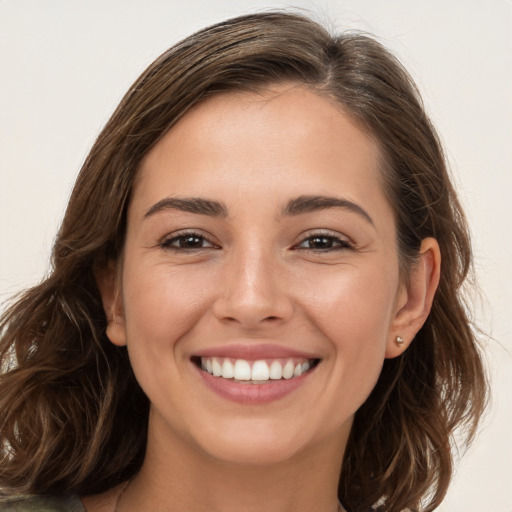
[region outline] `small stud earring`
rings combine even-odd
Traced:
[[[404,339],[402,337],[398,336],[396,336],[395,341],[397,345],[402,346],[404,343]]]

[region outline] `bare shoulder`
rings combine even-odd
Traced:
[[[0,498],[0,512],[87,512],[80,500],[74,496],[61,497],[43,496],[33,496],[29,497]]]

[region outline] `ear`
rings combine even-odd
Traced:
[[[107,336],[112,343],[119,346],[126,346],[126,334],[122,296],[120,286],[120,277],[117,264],[111,260],[105,265],[94,269],[94,273],[96,281],[101,297],[107,321],[107,327],[106,332]]]
[[[438,242],[433,238],[427,238],[422,241],[419,260],[414,263],[409,274],[408,282],[403,284],[398,297],[395,315],[390,331],[385,354],[386,358],[392,358],[401,354],[409,345],[428,317],[439,282],[440,276],[441,257]]]

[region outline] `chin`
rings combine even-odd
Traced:
[[[245,466],[268,466],[280,464],[306,455],[309,450],[313,450],[330,435],[326,432],[309,429],[305,426],[295,429],[290,428],[290,424],[282,425],[262,421],[256,422],[249,425],[243,424],[233,425],[229,428],[202,432],[198,440],[204,453],[213,458],[224,463]]]
[[[225,443],[221,442],[214,448],[208,448],[207,454],[211,457],[222,463],[242,466],[252,466],[256,467],[277,465],[293,459],[301,452],[297,447],[283,446],[282,441],[273,443],[266,440],[260,443],[255,440],[249,444],[244,442],[235,442],[227,439]]]

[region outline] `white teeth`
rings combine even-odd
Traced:
[[[251,376],[251,380],[258,380],[263,381],[269,379],[269,375],[270,373],[268,365],[264,360],[254,361],[252,368]]]
[[[222,372],[222,368],[217,358],[213,358],[212,361],[212,372],[215,377],[221,376]]]
[[[270,372],[269,370],[270,378],[270,379],[274,380],[278,380],[282,378],[283,370],[283,368],[281,364],[277,361],[273,361],[270,367]]]
[[[233,365],[229,359],[225,359],[222,366],[222,377],[228,379],[233,378],[234,374],[234,369]]]
[[[235,361],[234,370],[234,376],[235,380],[251,380],[251,368],[248,362],[244,360],[239,359]]]
[[[288,361],[283,368],[282,375],[284,379],[289,379],[293,377],[294,371],[294,365],[292,361]]]
[[[311,361],[303,361],[280,359],[275,359],[270,364],[265,360],[258,360],[253,362],[241,359],[236,359],[212,357],[201,357],[200,361],[200,365],[203,370],[214,376],[242,381],[250,381],[254,383],[272,380],[289,379],[300,376],[308,371],[311,367]]]

